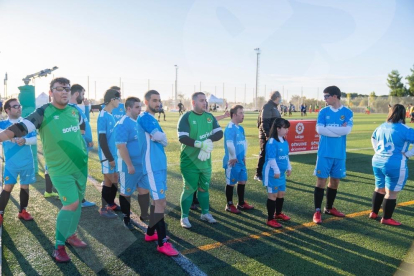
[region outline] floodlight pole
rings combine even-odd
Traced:
[[[178,83],[178,65],[174,65],[176,69],[176,73],[175,88],[175,100],[174,98],[175,103],[174,104],[177,102],[178,90],[177,91]]]
[[[259,83],[259,62],[260,48],[255,48],[254,50],[256,51],[257,55],[256,73],[256,83],[255,100],[255,110],[257,110],[258,109],[257,104],[258,89]]]

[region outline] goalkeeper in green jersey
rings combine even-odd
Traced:
[[[194,191],[198,190],[198,197],[201,209],[201,215],[200,219],[212,223],[217,222],[209,212],[209,191],[211,175],[211,152],[213,149],[213,142],[220,140],[223,136],[223,131],[215,118],[211,113],[205,112],[206,98],[205,94],[201,92],[197,92],[192,95],[192,102],[193,110],[185,113],[180,119],[178,125],[178,136],[181,143],[180,167],[184,184],[183,191],[181,195],[181,226],[185,228],[192,228],[188,219],[189,211],[193,198]]]

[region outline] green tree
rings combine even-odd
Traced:
[[[387,78],[388,86],[390,89],[390,96],[396,96],[401,97],[406,95],[406,90],[403,83],[401,81],[402,78],[399,73],[398,70],[392,70],[390,74],[388,74],[388,80]]]
[[[410,69],[411,71],[411,75],[407,76],[406,79],[408,82],[408,87],[409,85],[408,89],[407,89],[410,96],[414,96],[414,64],[412,69]]]

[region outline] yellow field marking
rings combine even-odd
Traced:
[[[259,239],[263,237],[267,237],[281,233],[292,232],[300,229],[313,227],[318,225],[313,222],[307,222],[302,224],[294,226],[289,226],[282,228],[276,229],[269,231],[263,232],[259,234],[254,234],[240,238],[230,240],[223,242],[219,242],[205,245],[181,251],[182,254],[185,255],[191,254],[200,251],[207,251],[231,244],[243,242],[254,239]],[[362,216],[367,215],[372,211],[370,209],[365,211],[358,212],[349,214],[344,217],[333,217],[324,220],[324,223],[328,223],[332,221],[341,220],[345,218],[353,218]],[[397,204],[397,207],[402,207],[407,206],[414,205],[414,199],[413,201],[409,201]]]

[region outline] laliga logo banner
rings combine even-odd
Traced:
[[[289,143],[289,150],[292,154],[292,152],[301,152],[314,151],[318,149],[319,141],[319,135],[316,131],[316,120],[290,120],[291,128],[295,128],[295,131],[288,132],[287,139]]]

